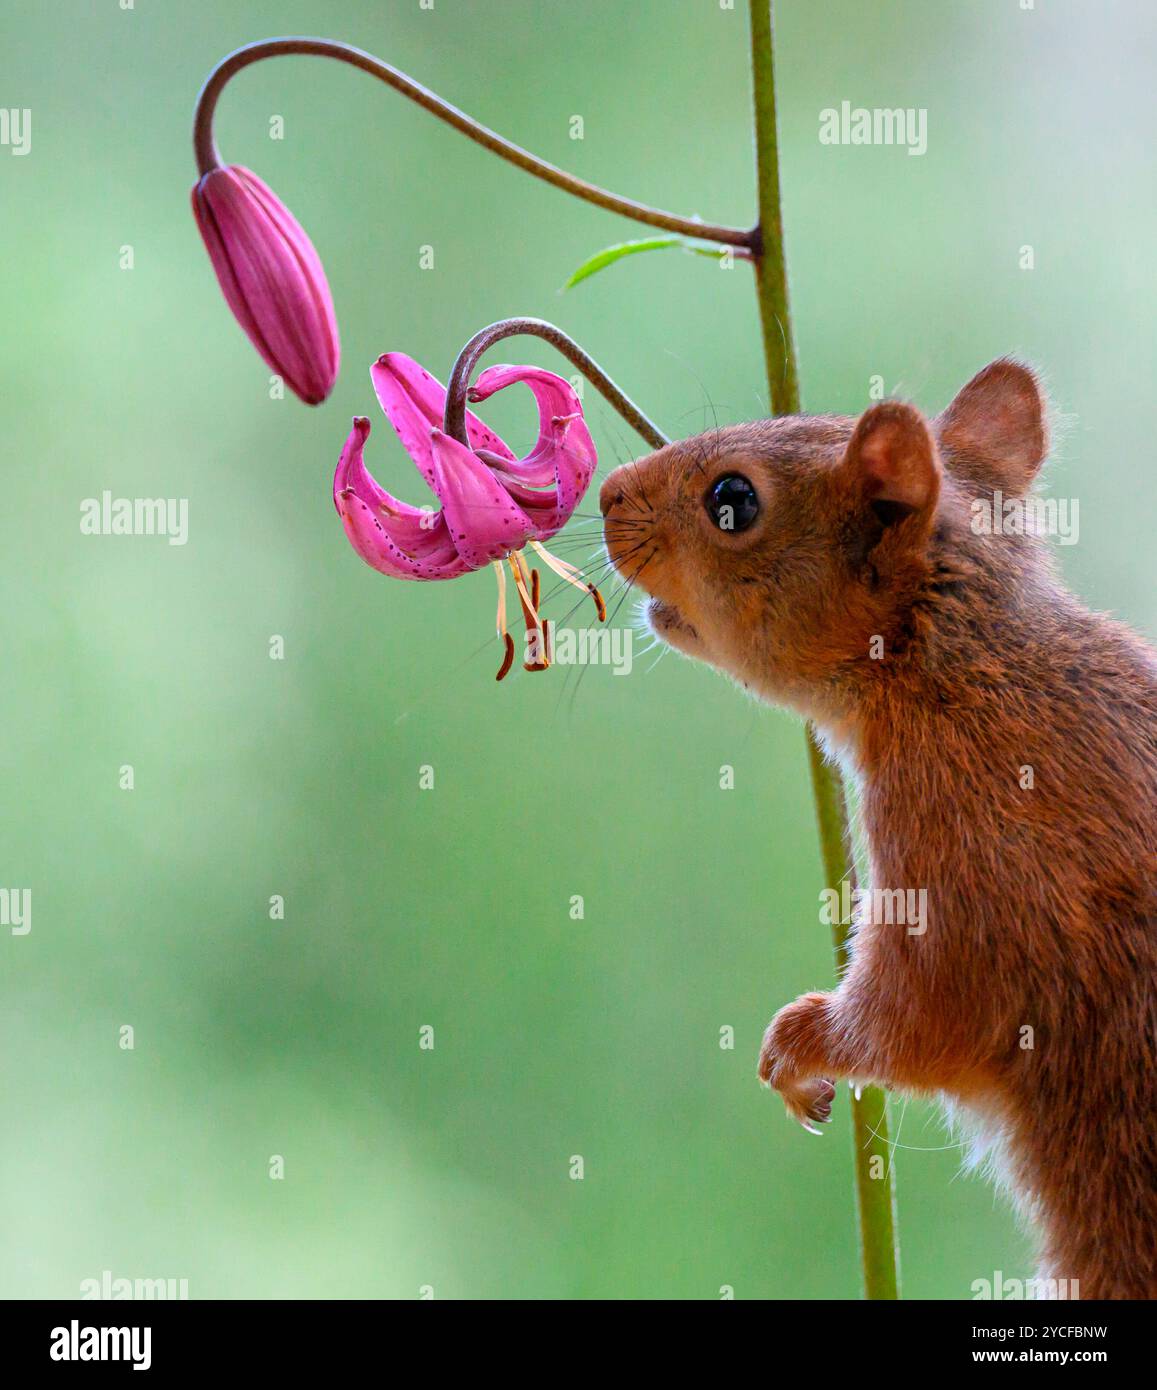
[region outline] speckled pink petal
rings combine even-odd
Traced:
[[[536,539],[545,540],[566,524],[587,489],[597,465],[597,456],[577,395],[569,383],[552,372],[532,367],[496,366],[484,371],[469,392],[470,400],[480,401],[518,381],[527,385],[535,397],[540,417],[539,437],[530,455],[503,468],[519,483],[538,487],[554,482],[553,494],[544,491],[543,500],[532,508],[537,527]],[[522,500],[522,490],[510,489]]]
[[[406,450],[429,484],[433,487],[430,431],[443,425],[446,389],[415,360],[403,353],[384,353],[371,368],[371,379],[382,408]],[[467,436],[475,449],[486,449],[502,460],[514,461],[514,455],[505,442],[471,412],[466,411]]]
[[[513,499],[489,467],[461,443],[435,428],[431,433],[431,452],[435,491],[441,500],[450,535],[459,554],[470,568],[478,568],[521,547],[537,533],[534,524]]]
[[[470,568],[459,555],[449,535],[445,514],[404,504],[380,487],[364,467],[363,446],[370,432],[370,422],[362,416],[355,419],[334,475],[333,500],[350,542],[364,561],[380,572],[395,577],[416,580],[438,580],[456,577]]]

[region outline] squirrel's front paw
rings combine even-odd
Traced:
[[[822,1076],[825,1059],[824,1041],[828,1022],[829,995],[817,993],[802,996],[777,1014],[765,1032],[759,1060],[759,1078],[783,1096],[788,1111],[801,1125],[818,1133],[812,1126],[830,1119],[835,1090],[833,1083]]]
[[[832,1105],[836,1092],[834,1084],[827,1079],[817,1078],[781,1090],[787,1112],[804,1127],[815,1134],[814,1124],[827,1124],[831,1118]]]

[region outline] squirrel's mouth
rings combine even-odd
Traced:
[[[698,648],[700,639],[697,631],[674,606],[662,599],[651,597],[647,605],[647,617],[652,630],[656,635],[673,646],[686,649]]]

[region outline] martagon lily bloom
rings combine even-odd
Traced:
[[[547,551],[542,543],[557,533],[572,515],[595,473],[596,452],[576,394],[567,381],[546,370],[525,366],[495,366],[483,371],[467,395],[475,403],[516,382],[526,383],[538,403],[539,435],[533,450],[522,460],[472,412],[465,412],[469,447],[443,431],[446,389],[405,353],[387,353],[371,367],[371,378],[382,409],[410,457],[441,505],[438,511],[401,502],[379,486],[363,464],[363,448],[370,431],[369,419],[356,417],[334,476],[334,503],[355,551],[373,568],[391,577],[414,580],[447,580],[492,564],[497,574],[499,594],[497,628],[506,650],[496,679],[503,679],[513,664],[515,645],[506,622],[506,565],[510,569],[526,623],[530,658],[524,669],[545,670],[551,662],[552,646],[549,620],[541,619],[539,571],[530,567],[523,552],[528,545],[561,579],[594,597],[600,621],[607,615],[600,593],[574,566]]]
[[[304,402],[316,406],[330,394],[340,365],[340,346],[332,299],[322,264],[306,232],[263,180],[241,166],[217,167],[206,172],[192,189],[192,207],[226,302],[261,356]]]

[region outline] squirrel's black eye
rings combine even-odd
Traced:
[[[758,497],[754,488],[747,478],[737,473],[721,477],[709,491],[705,500],[706,509],[713,522],[720,530],[738,532],[749,528],[756,520],[760,510]]]

